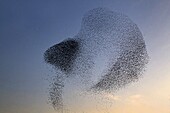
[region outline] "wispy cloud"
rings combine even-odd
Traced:
[[[134,94],[136,95],[132,95],[131,94],[130,99],[139,99],[143,97],[143,96],[139,94]]]
[[[140,94],[136,94],[129,96],[128,100],[129,102],[134,104],[139,103],[137,104],[142,103],[144,102],[144,97]]]
[[[117,101],[121,100],[121,97],[116,95],[109,94],[108,93],[105,97],[115,101]]]

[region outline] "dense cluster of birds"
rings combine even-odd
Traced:
[[[87,12],[84,16],[82,20],[81,28],[77,35],[72,38],[67,39],[51,47],[45,51],[44,56],[45,61],[53,66],[55,70],[62,73],[56,75],[51,84],[51,87],[49,91],[49,99],[55,109],[62,109],[63,105],[62,98],[63,89],[69,78],[74,78],[82,89],[94,92],[98,92],[102,91],[107,92],[112,92],[124,87],[128,84],[139,79],[139,78],[143,73],[145,66],[148,62],[148,55],[146,50],[146,46],[142,35],[139,29],[136,24],[131,21],[126,15],[112,11],[108,9],[104,8],[96,8]],[[102,73],[97,73],[98,69]],[[100,69],[97,68],[100,67]]]

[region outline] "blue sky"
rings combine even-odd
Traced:
[[[149,87],[154,83],[160,84],[165,78],[169,80],[170,73],[168,69],[170,66],[170,52],[170,39],[169,37],[170,33],[169,28],[170,30],[170,1],[166,0],[66,0],[5,0],[1,0],[0,7],[0,55],[0,112],[5,113],[13,112],[14,113],[35,113],[39,112],[44,113],[50,113],[54,112],[47,103],[47,95],[46,88],[49,84],[44,80],[48,72],[43,60],[43,52],[52,45],[60,41],[69,37],[73,37],[79,31],[82,17],[83,17],[84,13],[91,9],[98,7],[106,7],[112,10],[126,14],[136,23],[141,30],[143,34],[151,60],[146,74],[148,77],[144,78],[145,87]],[[166,84],[168,92],[170,93],[170,89]],[[132,90],[138,91],[138,89],[134,89]],[[152,81],[151,78],[155,78]],[[163,80],[158,82],[157,80]],[[146,92],[148,89],[143,92]]]

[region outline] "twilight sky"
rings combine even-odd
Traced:
[[[55,113],[52,107],[47,102],[48,91],[47,93],[48,82],[46,80],[49,71],[43,60],[43,54],[46,49],[52,45],[60,41],[69,37],[73,37],[79,30],[82,17],[84,13],[91,9],[102,6],[111,9],[111,10],[123,13],[129,16],[138,26],[143,34],[147,48],[148,53],[150,57],[150,61],[147,67],[147,70],[140,81],[132,84],[120,90],[114,95],[106,95],[106,101],[108,97],[113,100],[111,105],[106,109],[99,110],[93,109],[95,104],[86,102],[81,104],[81,102],[77,105],[72,104],[72,111],[79,113],[81,112],[81,105],[84,104],[87,113],[166,113],[170,113],[170,36],[170,0],[66,0],[1,0],[0,3],[0,67],[0,113]],[[87,106],[90,109],[86,109]]]

